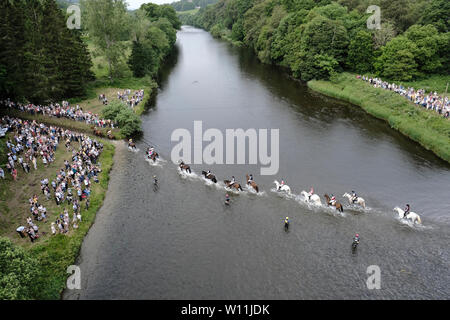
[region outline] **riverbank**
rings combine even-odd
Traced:
[[[10,175],[7,175],[5,180],[0,180],[0,197],[1,203],[0,236],[9,238],[15,245],[23,248],[36,262],[36,268],[40,271],[33,275],[33,288],[25,288],[34,293],[28,298],[41,299],[59,299],[62,291],[65,287],[67,276],[67,266],[74,264],[85,236],[94,222],[97,212],[102,206],[108,187],[110,172],[114,163],[114,157],[124,149],[119,147],[124,142],[113,142],[100,139],[104,146],[98,161],[102,170],[98,177],[100,182],[92,184],[90,199],[90,204],[87,210],[82,202],[82,221],[78,224],[78,228],[71,230],[66,234],[60,234],[52,235],[51,228],[51,222],[58,218],[62,211],[62,207],[58,207],[53,200],[47,201],[43,200],[42,204],[47,208],[47,222],[38,222],[40,238],[32,244],[27,237],[21,239],[15,230],[18,226],[24,224],[29,215],[28,198],[34,194],[43,197],[40,187],[40,180],[44,178],[54,179],[60,168],[64,166],[64,160],[71,158],[71,151],[66,149],[61,143],[55,154],[55,161],[46,167],[40,162],[36,171],[32,170],[28,175],[20,171],[17,181],[13,181]],[[2,144],[7,140],[3,138]],[[63,207],[67,206],[64,202]]]
[[[450,163],[450,121],[432,111],[420,107],[410,102],[405,98],[393,92],[379,88],[374,88],[350,73],[342,73],[334,79],[330,81],[325,81],[311,80],[307,84],[310,89],[325,95],[352,103],[360,107],[368,113],[375,117],[388,122],[390,126],[418,143],[426,149],[431,151],[444,160]]]

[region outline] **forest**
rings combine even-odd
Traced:
[[[176,38],[176,31],[181,25],[173,8],[169,5],[143,4],[139,10],[129,11],[125,0],[79,0],[81,10],[80,29],[67,27],[67,22],[70,17],[65,8],[74,1],[36,0],[12,0],[0,2],[0,48],[0,99],[10,98],[15,101],[38,103],[46,103],[84,97],[88,94],[89,89],[99,84],[104,85],[119,79],[148,78],[147,82],[151,83],[163,62],[173,48]],[[104,61],[106,66],[106,75],[99,72]],[[98,60],[102,63],[93,63]]]
[[[252,48],[262,62],[287,67],[294,77],[307,81],[313,79],[328,79],[335,74],[346,71],[372,74],[389,80],[410,81],[426,78],[431,75],[448,75],[450,63],[450,37],[449,30],[450,2],[445,0],[369,0],[220,0],[217,4],[200,9],[197,13],[179,16],[183,23],[203,28],[211,32],[213,36],[226,39],[238,45],[243,45]],[[380,28],[368,29],[367,20],[374,14],[365,12],[370,5],[379,5],[381,15]]]

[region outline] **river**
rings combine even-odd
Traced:
[[[77,262],[81,271],[81,290],[65,290],[64,299],[425,299],[450,297],[449,245],[450,241],[450,166],[431,153],[355,106],[327,98],[311,91],[302,83],[292,80],[278,68],[259,63],[253,53],[212,38],[206,31],[184,26],[177,36],[176,53],[162,72],[159,92],[153,104],[142,117],[144,134],[138,143],[139,153],[126,150],[117,154],[106,200],[84,242]],[[169,139],[176,128],[192,129],[194,120],[203,120],[203,129],[216,128],[224,132],[228,128],[278,128],[280,138],[280,167],[276,176],[259,175],[259,165],[190,165],[194,172],[211,169],[221,181],[234,176],[243,184],[246,172],[251,173],[263,192],[260,196],[248,193],[231,194],[232,205],[224,206],[225,190],[204,183],[201,179],[182,178],[169,158],[175,143]],[[342,215],[328,208],[315,208],[272,192],[274,179],[284,179],[296,195],[313,185],[317,194],[334,193],[346,208]],[[423,226],[411,226],[398,220],[392,209],[396,206],[404,207],[406,202],[422,217]],[[147,143],[152,143],[167,162],[153,167],[143,158]],[[365,210],[348,207],[341,194],[356,190],[369,207]],[[367,269],[371,264],[380,267],[380,289],[368,289],[366,281],[369,276]],[[351,239],[357,231],[362,238],[356,253],[350,251]],[[283,221],[287,215],[291,221],[289,232],[284,232]],[[158,176],[159,189],[152,187],[152,175]]]

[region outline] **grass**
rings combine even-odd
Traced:
[[[55,161],[46,168],[38,160],[38,170],[31,169],[31,174],[26,174],[19,168],[18,180],[14,182],[8,172],[6,175],[7,179],[0,181],[0,196],[2,213],[0,219],[0,236],[5,236],[9,238],[15,243],[27,249],[37,260],[42,271],[36,284],[40,289],[38,299],[59,299],[67,277],[66,268],[75,262],[79,252],[84,237],[93,223],[95,218],[96,212],[100,209],[108,187],[109,173],[113,165],[114,145],[106,141],[101,140],[104,145],[104,149],[99,159],[102,171],[99,175],[99,183],[92,183],[89,209],[85,210],[85,202],[81,203],[82,222],[76,230],[71,229],[69,233],[65,235],[58,234],[54,236],[51,235],[50,225],[68,204],[64,203],[59,208],[53,199],[46,201],[40,190],[40,180],[45,177],[52,180],[63,165],[64,159],[70,160],[71,152],[66,149],[63,143],[59,145],[55,155]],[[26,219],[30,215],[28,207],[28,199],[34,194],[38,194],[41,203],[47,208],[47,222],[37,222],[41,236],[36,242],[31,243],[28,237],[20,238],[14,230],[20,225],[25,225]],[[78,143],[72,142],[73,147],[78,148]],[[4,145],[6,139],[2,139],[0,145]],[[73,210],[68,206],[70,216]]]
[[[184,11],[177,11],[176,13],[179,15],[192,14],[196,14],[200,9],[198,8],[193,9]]]
[[[348,73],[343,73],[332,81],[321,81],[313,80],[308,82],[308,87],[317,92],[358,105],[371,115],[388,122],[390,126],[433,152],[438,156],[450,163],[450,121],[437,114],[435,111],[427,110],[410,102],[406,98],[387,90],[373,87],[360,79],[356,79],[356,75]],[[418,83],[411,83],[409,84],[417,89]],[[427,83],[423,80],[422,84]]]

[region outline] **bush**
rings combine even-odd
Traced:
[[[112,101],[108,106],[103,109],[102,113],[105,118],[115,121],[118,125],[120,129],[120,133],[125,136],[130,136],[138,132],[142,132],[141,125],[142,123],[140,117],[124,103],[120,101]]]
[[[6,300],[31,299],[35,297],[35,293],[37,289],[36,279],[40,271],[36,260],[31,257],[23,248],[16,246],[7,238],[0,238],[0,300]]]
[[[142,132],[141,126],[142,122],[140,118],[135,112],[128,108],[121,110],[120,112],[115,119],[115,120],[118,124],[119,125],[121,134],[125,135],[126,136],[130,136],[137,133]]]

